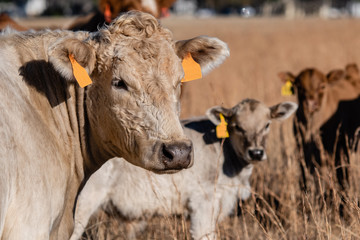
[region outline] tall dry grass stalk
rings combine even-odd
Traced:
[[[203,115],[208,107],[215,105],[222,105],[229,107],[248,97],[255,98],[270,105],[286,100],[297,101],[292,97],[280,97],[281,82],[277,78],[277,72],[286,70],[296,73],[307,67],[316,67],[325,72],[335,68],[342,68],[349,62],[360,63],[360,39],[359,35],[360,21],[352,19],[329,20],[315,19],[305,19],[299,20],[220,18],[212,19],[171,18],[163,20],[163,24],[173,30],[175,39],[183,39],[202,34],[219,37],[230,45],[231,57],[224,64],[204,79],[184,84],[182,104],[182,118]],[[268,160],[255,166],[251,179],[252,197],[246,201],[240,202],[233,215],[217,226],[217,236],[223,240],[251,239],[360,239],[360,210],[359,206],[360,186],[360,163],[359,154],[349,149],[351,156],[349,165],[350,175],[348,188],[345,193],[339,188],[333,168],[329,166],[322,167],[313,175],[307,172],[308,192],[303,192],[300,187],[301,172],[300,165],[303,160],[299,149],[296,149],[292,129],[292,120],[288,120],[282,124],[273,121],[267,147]],[[185,240],[191,239],[189,231],[189,220],[184,216],[157,216],[148,221],[148,227],[136,239],[156,240],[171,239]],[[101,210],[89,223],[85,239],[126,239],[124,222],[119,214],[109,206],[106,211]]]

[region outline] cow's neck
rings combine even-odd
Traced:
[[[99,169],[102,165],[104,163],[112,157],[106,152],[100,150],[103,149],[100,144],[97,140],[98,138],[95,133],[94,129],[92,128],[88,118],[86,103],[86,90],[84,90],[79,98],[78,104],[79,106],[79,124],[81,143],[81,148],[83,159],[83,167],[85,175],[85,180],[94,172]]]
[[[232,146],[230,142],[229,138],[226,138],[223,145],[224,159],[223,168],[223,172],[226,176],[230,177],[234,177],[238,175],[242,170],[243,169],[249,165],[249,163],[242,157],[237,155]]]

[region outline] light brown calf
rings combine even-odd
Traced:
[[[283,102],[270,107],[259,101],[252,99],[245,99],[231,108],[216,106],[209,109],[206,116],[189,119],[182,121],[185,133],[193,142],[195,154],[195,162],[193,167],[171,175],[157,175],[132,165],[119,158],[113,159],[105,164],[95,173],[91,177],[79,195],[75,215],[75,227],[71,240],[80,239],[90,217],[100,206],[104,206],[111,201],[128,224],[134,226],[139,225],[143,228],[150,217],[156,214],[168,217],[171,214],[183,214],[188,210],[190,218],[192,238],[196,240],[207,240],[216,239],[216,225],[234,211],[238,199],[247,200],[251,194],[250,178],[254,165],[267,159],[266,150],[266,142],[272,121],[283,121],[295,112],[298,104],[291,102]],[[222,142],[215,134],[216,125],[220,123],[220,113],[224,115],[228,125],[229,137]],[[131,232],[127,232],[127,239],[136,239],[136,232]],[[140,227],[133,227],[134,231]]]

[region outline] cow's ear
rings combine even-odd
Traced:
[[[220,118],[220,113],[227,119],[231,118],[232,114],[233,114],[232,109],[228,109],[220,106],[210,107],[206,112],[206,114],[210,121],[215,125],[219,125],[221,121]]]
[[[216,38],[204,36],[200,36],[192,39],[179,41],[175,43],[176,52],[180,59],[183,59],[190,53],[193,59],[200,65],[201,69],[202,75],[206,75],[208,73],[214,68],[220,65],[230,54],[227,44],[220,40]]]
[[[54,44],[49,47],[48,50],[49,62],[51,62],[55,69],[57,71],[66,79],[70,81],[75,81],[75,79],[69,55],[73,55],[74,58],[87,72],[90,75],[94,69],[96,61],[96,56],[94,48],[86,42],[74,38],[61,39]]]
[[[336,69],[338,70],[333,70],[329,72],[326,76],[327,81],[328,83],[332,83],[344,78],[345,78],[345,71],[344,71],[340,69]]]
[[[349,64],[347,64],[345,68],[346,70],[346,78],[352,80],[352,79],[356,79],[356,80],[360,78],[359,70],[357,64],[353,63]]]
[[[298,104],[291,102],[286,101],[276,105],[270,107],[270,115],[271,119],[282,120],[284,120],[291,116],[297,109],[298,108]]]
[[[287,83],[285,82],[290,81],[291,83],[295,83],[295,79],[296,77],[290,72],[280,72],[279,71],[278,76],[283,83]]]

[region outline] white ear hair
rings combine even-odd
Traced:
[[[298,108],[298,104],[293,102],[283,102],[274,106],[270,107],[271,117],[273,119],[280,120],[284,120],[291,116],[297,109]]]
[[[194,38],[186,40],[178,41],[175,44],[176,52],[180,59],[184,59],[184,58],[189,52],[193,58],[201,67],[201,71],[203,76],[207,74],[213,69],[223,63],[226,58],[230,55],[229,49],[226,43],[222,41],[217,38],[205,36],[199,36]]]
[[[213,124],[216,125],[220,124],[221,120],[220,119],[220,113],[224,115],[224,117],[226,117],[228,118],[232,116],[232,109],[228,109],[220,106],[215,106],[210,108],[206,111],[206,115]]]

